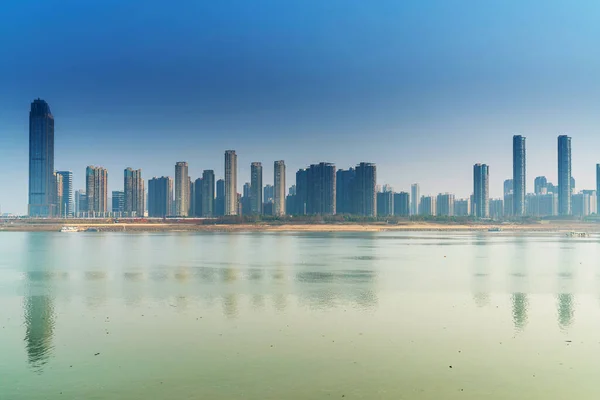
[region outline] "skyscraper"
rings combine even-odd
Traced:
[[[203,178],[197,178],[194,183],[194,210],[193,215],[196,217],[203,217]]]
[[[394,216],[400,216],[404,217],[410,215],[410,196],[408,192],[400,192],[394,194]]]
[[[285,164],[284,160],[274,161],[274,207],[273,212],[275,216],[282,216],[286,214],[285,200],[286,184],[285,174],[286,172]]]
[[[71,171],[59,171],[56,173],[62,176],[62,203],[60,207],[62,211],[61,216],[66,218],[70,218],[74,216],[74,209],[73,188],[72,183],[73,179],[73,175]]]
[[[202,177],[202,213],[203,217],[211,218],[215,215],[214,210],[215,188],[215,178],[213,170],[204,170]]]
[[[55,206],[55,217],[61,217],[63,214],[62,206],[63,198],[63,177],[55,171],[54,175],[55,183],[54,193],[55,197],[53,202]]]
[[[336,173],[336,214],[351,214],[354,212],[353,205],[354,194],[353,183],[356,176],[355,169],[351,168],[347,170],[340,169]]]
[[[306,210],[307,214],[332,215],[336,213],[336,169],[334,164],[322,162],[310,166],[307,171],[307,195]]]
[[[222,178],[216,181],[216,188],[215,211],[215,216],[221,216],[225,215],[225,182]]]
[[[600,215],[600,164],[596,164],[596,198],[597,202],[596,213]]]
[[[420,194],[420,188],[418,183],[415,183],[411,185],[411,192],[410,196],[411,200],[411,205],[410,214],[413,215],[418,215],[420,214],[419,209],[419,205],[421,197]]]
[[[87,203],[87,197],[85,191],[81,190],[77,190],[74,195],[75,201],[75,216],[79,216],[79,213],[87,213],[88,208]]]
[[[564,135],[558,136],[558,191],[559,215],[564,216],[571,215],[571,197],[572,193],[571,182],[571,137]]]
[[[141,169],[134,170],[131,168],[126,168],[124,171],[124,211],[126,215],[131,217],[135,216],[139,217],[143,217],[145,212],[145,203],[144,199],[145,193],[144,182],[142,176]]]
[[[261,215],[263,212],[263,173],[262,164],[259,162],[252,162],[251,165],[250,199],[250,210],[252,214],[257,215]]]
[[[432,196],[422,196],[421,199],[419,207],[420,215],[427,216],[435,216],[436,214],[436,197]]]
[[[49,105],[41,99],[32,101],[29,118],[29,185],[28,214],[32,217],[52,217],[56,214],[55,195],[56,181],[54,175],[54,119],[50,111]]]
[[[124,213],[125,207],[125,192],[123,191],[112,191],[112,212],[118,214]]]
[[[88,213],[92,214],[88,216],[99,216],[99,214],[107,212],[107,195],[108,191],[107,170],[102,167],[88,166],[86,170],[86,179],[87,209]]]
[[[545,176],[539,176],[535,178],[534,183],[534,193],[537,195],[546,194],[547,192],[547,188],[548,184],[547,179]]]
[[[297,215],[307,215],[308,191],[308,169],[299,169],[296,174],[296,194],[295,205],[296,209],[294,213]]]
[[[166,177],[154,177],[148,181],[148,217],[163,218],[172,215],[173,205],[173,179],[170,177]]]
[[[265,204],[270,203],[271,205],[274,201],[274,189],[273,185],[268,184],[264,186],[264,191],[263,200]]]
[[[478,164],[480,163],[474,165],[474,187],[473,204],[474,216],[481,218],[489,218],[489,167],[485,164]]]
[[[238,215],[237,194],[237,156],[234,150],[227,150],[225,153],[225,194],[224,198],[225,202],[225,215]]]
[[[525,212],[526,176],[526,138],[516,134],[513,138],[513,215],[518,216],[523,216]]]
[[[177,162],[175,166],[175,212],[176,216],[183,217],[188,216],[189,210],[189,185],[188,162]]]
[[[355,167],[356,176],[354,182],[354,197],[355,203],[354,212],[358,215],[368,216],[373,217],[377,217],[377,200],[376,181],[377,177],[376,170],[376,164],[362,162]],[[393,211],[386,208],[385,212],[391,212]]]
[[[394,193],[391,191],[385,191],[376,193],[377,216],[390,216],[394,215]]]
[[[454,208],[455,198],[454,194],[446,193],[441,193],[437,195],[436,202],[436,216],[454,216]]]

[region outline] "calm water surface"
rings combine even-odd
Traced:
[[[156,234],[95,233],[0,233],[0,399],[330,399],[599,399],[597,372],[600,366],[600,237],[570,239],[557,234],[521,235],[487,233],[276,233],[178,233]]]

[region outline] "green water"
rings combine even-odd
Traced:
[[[270,233],[180,233],[154,234],[94,233],[0,233],[0,399],[331,399],[600,399],[596,373],[600,366],[600,237],[574,239],[555,234],[519,236],[502,233],[322,233],[318,234]]]

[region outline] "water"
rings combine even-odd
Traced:
[[[600,366],[600,237],[570,239],[557,234],[517,235],[501,233],[393,233],[176,233],[154,234],[100,233],[0,233],[0,399],[335,399],[598,399],[600,394],[595,374]]]

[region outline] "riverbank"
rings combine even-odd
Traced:
[[[454,231],[458,232],[479,231],[486,231],[499,228],[503,231],[507,232],[567,232],[572,231],[592,233],[600,233],[600,224],[568,221],[547,223],[519,224],[498,224],[480,223],[467,224],[428,222],[409,222],[396,224],[370,223],[359,224],[355,223],[301,224],[269,224],[263,223],[247,224],[197,224],[181,222],[177,223],[145,223],[127,222],[123,223],[87,222],[72,222],[64,221],[60,223],[38,223],[34,222],[22,223],[17,222],[0,225],[0,231],[27,232],[56,232],[65,226],[73,227],[80,231],[92,230],[102,232],[175,232],[180,231],[199,232],[357,232],[410,231]]]

